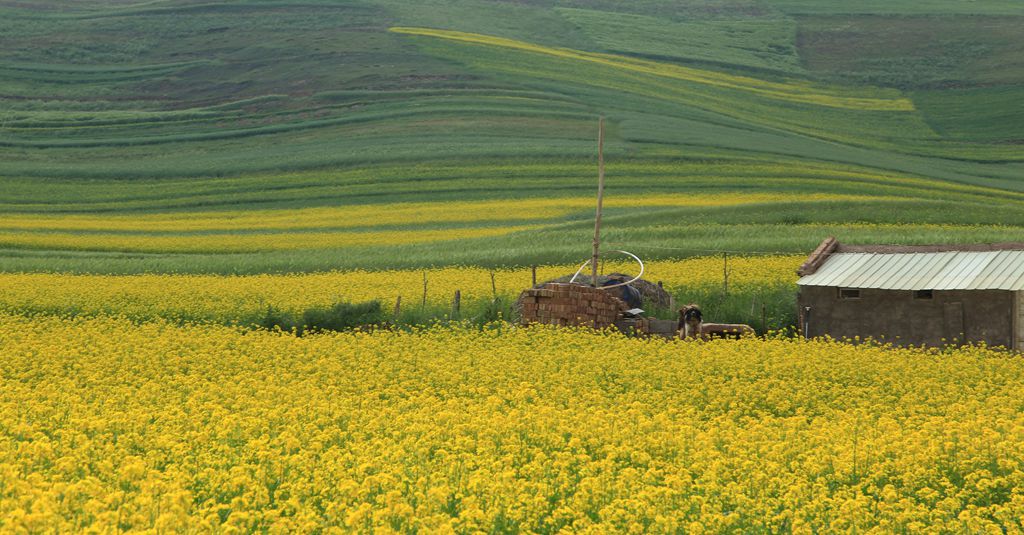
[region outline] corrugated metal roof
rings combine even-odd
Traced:
[[[833,253],[816,272],[801,278],[797,284],[804,286],[823,286],[901,290],[985,290],[1024,290],[1024,251],[1020,250],[907,253]]]

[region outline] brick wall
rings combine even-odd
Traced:
[[[526,290],[521,297],[523,324],[539,323],[557,325],[576,325],[593,327],[599,329],[612,326],[627,308],[625,303],[604,290],[576,284],[556,283],[549,283],[540,288]]]

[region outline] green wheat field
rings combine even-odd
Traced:
[[[510,267],[571,262],[587,257],[595,187],[597,117],[608,119],[606,242],[653,259],[698,256],[720,251],[804,254],[828,234],[849,242],[910,243],[1019,240],[1024,207],[1024,5],[1019,2],[779,0],[645,1],[564,0],[282,1],[25,2],[0,0],[0,271],[256,273],[467,265]]]

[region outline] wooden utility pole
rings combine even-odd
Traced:
[[[603,148],[604,142],[604,119],[602,116],[599,120],[598,147],[598,189],[592,259],[591,258],[592,274],[591,283],[593,287],[597,287],[598,264],[599,260],[600,234],[600,230],[602,213],[605,171],[604,170]]]

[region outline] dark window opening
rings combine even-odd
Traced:
[[[839,288],[839,299],[860,299],[860,289],[848,288]]]
[[[933,299],[933,290],[918,290],[914,292],[914,299]]]

